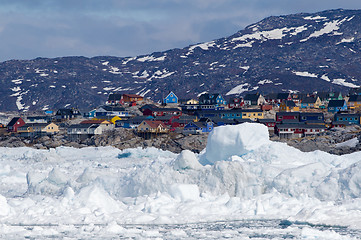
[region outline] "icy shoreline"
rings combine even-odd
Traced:
[[[21,231],[25,231],[23,225],[58,225],[56,232],[67,226],[86,225],[100,225],[104,228],[121,229],[121,224],[176,224],[253,219],[286,219],[292,222],[304,222],[348,227],[361,230],[361,152],[338,156],[319,151],[304,153],[283,143],[269,141],[266,127],[258,124],[243,124],[237,127],[231,126],[217,128],[210,136],[206,150],[198,155],[188,151],[177,154],[153,148],[120,150],[112,147],[92,147],[79,149],[64,147],[47,150],[37,150],[29,148],[0,148],[0,233],[22,235]]]

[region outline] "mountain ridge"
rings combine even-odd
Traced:
[[[54,109],[63,107],[76,106],[82,109],[95,107],[105,102],[108,95],[113,92],[122,92],[135,93],[159,101],[171,91],[175,92],[180,98],[194,97],[204,92],[217,92],[227,96],[244,94],[250,92],[304,92],[333,90],[347,92],[350,87],[357,87],[361,85],[361,10],[350,10],[336,9],[313,13],[302,13],[269,17],[250,25],[230,36],[188,46],[134,57],[99,56],[89,58],[81,56],[50,58],[38,58],[31,60],[11,60],[0,63],[0,80],[2,84],[0,111],[24,111]]]

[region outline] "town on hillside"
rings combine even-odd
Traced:
[[[83,140],[96,135],[100,135],[107,131],[121,128],[132,129],[137,135],[145,137],[167,134],[174,132],[186,134],[202,134],[211,132],[216,126],[240,124],[246,122],[257,122],[267,126],[271,136],[275,135],[282,139],[298,138],[315,135],[335,127],[343,127],[354,124],[361,125],[361,88],[353,88],[347,95],[343,95],[339,92],[318,92],[306,94],[296,93],[247,94],[243,97],[234,97],[226,100],[220,93],[204,93],[196,99],[179,99],[175,92],[171,92],[164,98],[162,103],[158,104],[139,95],[124,93],[112,93],[104,104],[90,111],[81,113],[77,108],[64,108],[53,112],[49,111],[43,114],[30,114],[13,117],[6,123],[2,124],[1,136],[16,136],[24,138],[30,138],[46,135],[50,136],[61,132],[67,135],[70,140]]]

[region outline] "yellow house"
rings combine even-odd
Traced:
[[[59,128],[56,124],[52,123],[33,123],[29,124],[26,124],[18,129],[18,133],[22,136],[31,137],[29,136],[42,135],[51,135],[56,133],[59,132]]]
[[[348,100],[348,108],[353,109],[360,109],[361,107],[361,95],[351,95]]]
[[[264,119],[264,112],[262,110],[258,109],[243,109],[242,112],[242,119],[249,119],[254,121],[258,119]]]
[[[159,121],[146,120],[142,121],[140,125],[137,127],[137,131],[140,132],[157,133],[164,133],[168,132],[168,130],[164,123],[160,121]]]
[[[296,105],[294,101],[290,100],[285,100],[280,103],[279,111],[282,112],[286,112],[299,111],[299,107],[297,106]]]

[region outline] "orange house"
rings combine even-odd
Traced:
[[[133,94],[123,94],[123,101],[129,103],[141,101],[145,100],[144,99],[144,97],[139,95]]]

